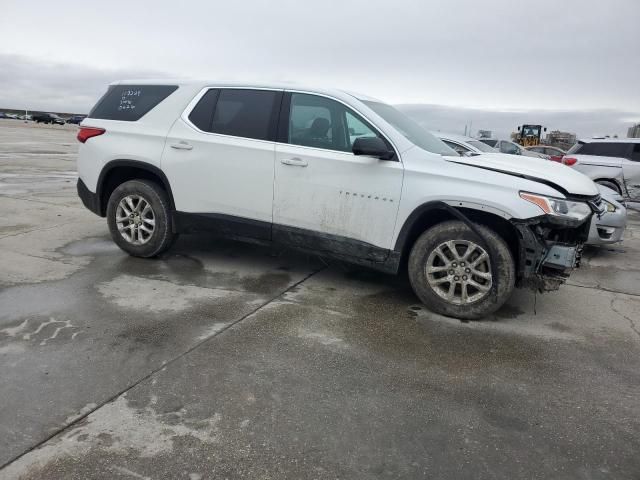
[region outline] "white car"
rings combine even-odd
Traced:
[[[168,249],[179,233],[213,232],[239,239],[285,245],[394,273],[406,261],[413,290],[428,307],[439,313],[460,318],[479,318],[499,309],[517,284],[543,290],[556,288],[579,262],[582,245],[587,238],[591,216],[603,206],[594,182],[560,164],[534,160],[517,165],[487,154],[487,160],[460,156],[395,108],[367,96],[328,89],[293,87],[289,84],[239,84],[157,80],[113,83],[79,128],[78,192],[84,204],[96,214],[106,216],[113,240],[125,251],[134,256],[153,257]]]
[[[626,197],[635,200],[640,200],[640,138],[603,138],[601,139],[582,139],[572,147],[562,159],[562,163],[572,167],[588,176],[596,182],[614,190]]]
[[[627,222],[627,214],[623,199],[617,192],[602,185],[598,185],[606,211],[600,215],[594,215],[592,219],[587,244],[592,245],[607,245],[621,241]],[[438,132],[431,132],[462,156],[477,155],[485,153],[491,153],[502,155],[497,150],[474,138],[461,135]],[[510,159],[513,163],[522,161],[513,157],[505,157],[504,160]]]

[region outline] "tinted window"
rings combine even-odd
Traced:
[[[638,161],[640,161],[640,143],[637,143],[633,145],[633,149],[631,157],[631,160]]]
[[[98,102],[89,114],[89,118],[128,121],[136,121],[138,120],[165,99],[178,88],[177,86],[159,85],[114,85],[109,87],[108,91]]]
[[[293,93],[291,99],[288,134],[288,143],[299,145],[340,151],[351,152],[353,143],[357,137],[371,137],[376,136],[383,138],[362,118],[343,104],[331,99],[314,95]]]
[[[575,154],[620,157],[628,157],[630,152],[629,144],[620,142],[592,142],[586,143],[580,142],[570,149],[569,153]]]
[[[214,109],[219,95],[219,90],[215,89],[209,89],[202,97],[193,109],[189,115],[189,119],[195,126],[204,131],[210,132]]]
[[[216,104],[210,131],[214,133],[264,140],[273,139],[275,132],[276,101],[280,96],[281,92],[259,90],[239,89],[226,89],[221,91]]]

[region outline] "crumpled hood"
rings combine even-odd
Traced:
[[[596,184],[585,175],[569,167],[557,162],[525,156],[521,156],[496,153],[486,153],[480,155],[457,157],[448,156],[444,158],[448,161],[517,176],[546,184],[566,195],[595,196],[599,194]]]

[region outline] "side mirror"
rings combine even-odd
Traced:
[[[395,153],[394,151],[389,149],[384,141],[378,137],[360,137],[355,139],[352,150],[354,155],[362,155],[375,157],[384,160],[390,160],[394,157]]]

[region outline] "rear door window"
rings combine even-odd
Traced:
[[[105,94],[94,107],[89,114],[88,118],[125,121],[137,121],[154,108],[178,88],[176,85],[112,85]]]
[[[211,132],[212,121],[213,119],[213,114],[220,91],[219,89],[209,89],[200,99],[194,108],[193,108],[188,117],[191,122],[199,129],[206,132]]]
[[[209,131],[215,133],[261,140],[275,140],[277,119],[282,93],[277,91],[242,89],[222,89],[218,97]]]

